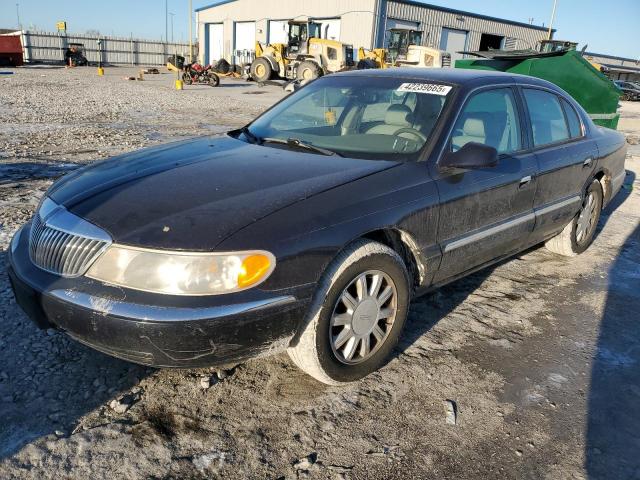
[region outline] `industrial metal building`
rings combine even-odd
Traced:
[[[607,75],[613,80],[636,81],[640,81],[640,58],[636,59],[627,58],[603,54],[594,53],[590,52],[586,52],[584,57],[588,60],[603,65],[607,70]]]
[[[487,50],[491,48],[517,49],[534,48],[539,40],[547,38],[548,31],[543,27],[446,8],[410,0],[260,0],[223,0],[196,10],[198,30],[200,61],[209,64],[223,57],[232,63],[240,64],[250,60],[255,48],[256,41],[263,43],[279,43],[287,40],[287,20],[311,18],[322,24],[322,37],[338,40],[353,46],[356,52],[359,47],[372,48],[388,46],[389,30],[393,28],[407,28],[423,31],[423,44],[450,52],[453,60],[463,57],[458,51]]]

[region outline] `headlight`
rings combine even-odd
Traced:
[[[257,251],[226,253],[204,253],[152,250],[116,245],[112,245],[100,256],[87,273],[88,277],[108,283],[133,289],[165,294],[182,295],[214,295],[235,292],[255,286],[266,280],[275,268],[275,258],[271,253],[264,251]]]

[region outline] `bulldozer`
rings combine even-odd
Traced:
[[[448,52],[429,47],[417,45],[409,45],[405,58],[400,58],[396,60],[395,65],[399,67],[433,68],[446,68],[451,67],[451,56]]]
[[[387,50],[382,48],[378,48],[370,50],[365,49],[363,46],[358,49],[358,58],[357,69],[382,69],[390,67],[391,65],[387,60],[388,54]]]
[[[413,30],[396,28],[390,30],[389,49],[379,49],[367,50],[361,47],[358,52],[358,69],[375,68],[387,68],[392,66],[401,67],[430,68],[446,68],[451,66],[451,58],[450,53],[422,45],[422,32]]]
[[[256,57],[250,68],[251,77],[258,82],[264,82],[276,76],[288,80],[312,80],[322,75],[345,70],[353,66],[353,47],[338,41],[321,38],[321,24],[310,20],[306,21],[288,21],[288,44],[277,43],[264,46],[259,42],[256,43]]]

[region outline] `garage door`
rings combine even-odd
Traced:
[[[443,28],[440,44],[440,49],[449,52],[451,55],[452,67],[454,61],[463,58],[463,55],[458,53],[457,52],[466,50],[467,36],[467,32],[462,30]]]
[[[208,37],[209,41],[208,48],[208,58],[204,60],[209,64],[212,64],[223,57],[223,24],[207,24],[208,32]]]
[[[287,44],[288,40],[288,21],[280,21],[270,20],[268,27],[268,44],[280,43]]]
[[[236,22],[234,30],[234,63],[239,64],[252,61],[249,57],[252,55],[247,55],[248,52],[255,52],[256,33],[255,26],[255,22]]]

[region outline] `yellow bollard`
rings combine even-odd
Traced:
[[[178,90],[183,90],[183,81],[181,80],[175,80],[175,89]]]
[[[104,68],[102,67],[98,67],[97,70],[97,75],[100,76],[104,76]]]

